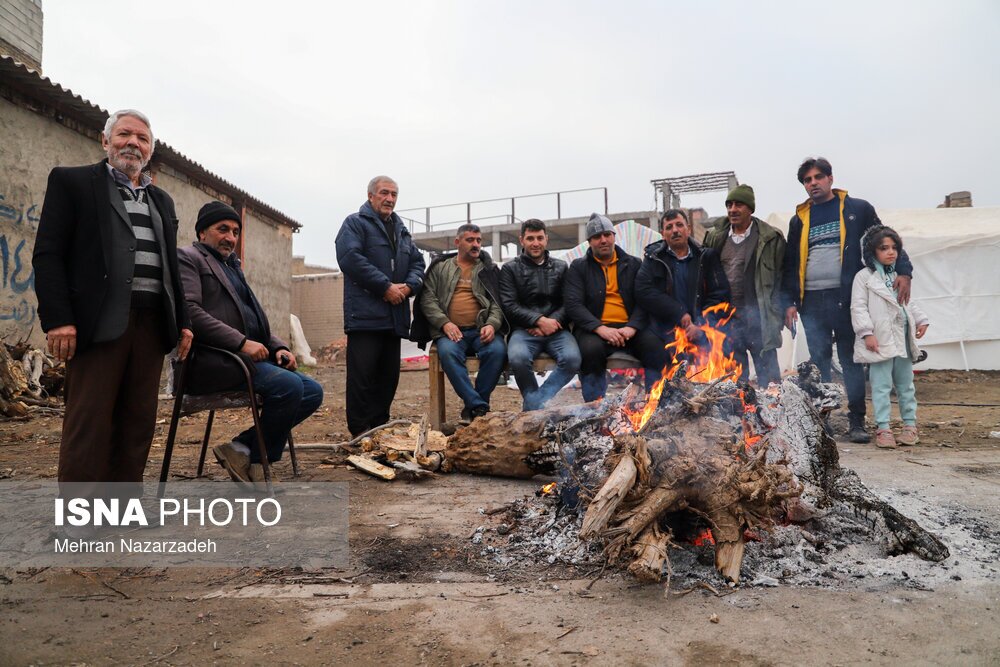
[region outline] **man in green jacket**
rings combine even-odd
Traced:
[[[489,412],[489,399],[506,362],[506,348],[503,338],[505,328],[499,295],[499,269],[483,249],[481,230],[476,224],[464,224],[457,229],[455,241],[457,253],[439,257],[428,267],[419,301],[422,318],[426,320],[431,338],[437,347],[441,366],[456,392],[463,401],[462,420],[468,422]],[[479,357],[480,366],[474,387],[470,380],[466,365],[466,356],[471,353]]]
[[[726,201],[727,219],[719,223],[705,238],[704,246],[715,249],[719,254],[732,292],[732,305],[737,309],[730,337],[735,360],[743,366],[742,381],[748,378],[748,357],[752,356],[759,386],[764,387],[773,382],[780,382],[780,369],[777,359],[777,348],[782,344],[783,311],[781,297],[782,271],[786,245],[785,239],[780,231],[752,215],[755,210],[755,196],[752,187],[746,184],[737,186],[728,193]]]

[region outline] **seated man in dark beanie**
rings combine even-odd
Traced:
[[[269,464],[279,460],[291,429],[312,414],[322,403],[323,389],[315,380],[296,372],[296,359],[284,342],[272,334],[267,317],[245,278],[235,249],[242,227],[240,216],[233,208],[220,201],[211,201],[200,209],[195,228],[199,240],[192,245],[178,250],[180,274],[196,339],[199,343],[232,351],[252,361],[254,386],[263,403],[260,421]],[[252,427],[239,434],[232,442],[213,447],[216,458],[235,481],[261,483],[264,479],[256,437],[256,429]],[[203,393],[233,389],[245,384],[242,372],[232,360],[210,351],[198,351],[189,370],[192,391]]]

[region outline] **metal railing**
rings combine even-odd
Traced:
[[[604,215],[608,214],[608,197],[607,187],[587,188],[492,199],[480,200],[399,210],[395,211],[410,225],[411,231],[422,231],[426,232],[456,227],[461,224],[474,223],[485,220],[505,220],[501,222],[487,223],[485,224],[511,224],[522,221],[516,215],[518,201],[527,199],[543,197],[554,197],[556,206],[556,219],[562,218],[563,195],[586,192],[603,192]],[[500,202],[510,202],[510,213],[498,215],[473,217],[473,205],[494,204]],[[465,206],[465,217],[451,220],[432,222],[432,211],[460,206]],[[403,214],[423,211],[423,221]]]

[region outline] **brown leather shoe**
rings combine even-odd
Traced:
[[[912,446],[919,443],[919,436],[917,427],[910,425],[904,425],[897,440],[899,445],[908,446]]]
[[[233,447],[232,443],[227,443],[222,445],[214,446],[212,450],[219,464],[227,470],[233,480],[237,482],[250,482],[251,480],[247,469],[250,467],[249,456],[240,452]]]
[[[897,444],[891,429],[878,429],[876,433],[876,439],[875,443],[878,448],[897,448]]]

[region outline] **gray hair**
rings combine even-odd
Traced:
[[[139,120],[145,124],[149,130],[150,134],[151,146],[155,146],[155,139],[151,128],[151,124],[147,116],[138,110],[132,109],[122,109],[110,115],[105,125],[103,134],[106,140],[110,141],[112,133],[114,127],[121,118],[127,116],[133,117]]]
[[[378,175],[370,180],[368,185],[367,192],[370,196],[371,195],[375,194],[378,183],[383,182],[389,182],[398,187],[398,184],[390,177],[386,175]]]

